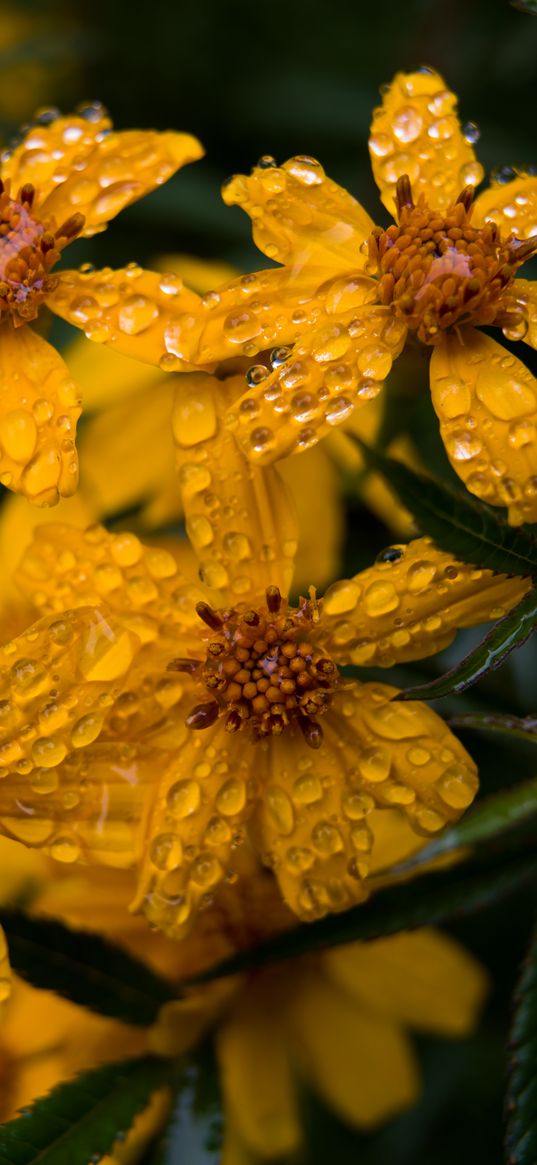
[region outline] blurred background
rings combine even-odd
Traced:
[[[39,107],[59,107],[65,111],[90,98],[104,102],[118,127],[177,128],[200,136],[207,156],[121,215],[106,233],[72,248],[68,260],[120,266],[134,259],[148,265],[162,254],[182,253],[231,263],[245,271],[262,264],[251,242],[248,219],[237,209],[225,209],[218,190],[233,171],[247,170],[264,153],[282,161],[294,154],[312,154],[381,221],[385,221],[368,165],[367,130],[380,85],[399,71],[430,63],[459,95],[461,117],[480,126],[479,156],[486,168],[536,165],[537,5],[528,0],[512,5],[506,0],[330,0],[272,0],[267,6],[235,0],[155,0],[139,6],[130,0],[92,0],[92,4],[20,0],[0,5],[0,135],[6,145]],[[502,1107],[509,1000],[529,934],[532,902],[521,898],[451,928],[484,961],[491,975],[490,1001],[480,1031],[470,1040],[451,1044],[422,1038],[419,1046],[424,1069],[424,1096],[418,1108],[372,1135],[359,1135],[338,1123],[315,1098],[304,1093],[304,1114],[311,1137],[306,1163],[324,1165],[329,1154],[338,1165],[408,1165],[422,1162],[499,1165],[502,1160]],[[456,703],[457,711],[487,708],[517,715],[536,714],[537,651],[531,642],[502,670]],[[394,397],[408,396],[408,430],[423,463],[450,476],[425,387],[427,364],[414,360],[389,387]],[[340,568],[349,573],[368,563],[395,535],[347,489]],[[532,746],[506,743],[460,732],[479,764],[485,792],[533,774]],[[438,659],[396,672],[392,681],[403,685],[446,669],[478,636],[469,634]],[[434,706],[449,717],[455,705],[445,700]],[[188,1165],[197,1165],[194,1149]]]

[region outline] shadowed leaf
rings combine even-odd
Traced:
[[[537,1160],[537,929],[534,934],[514,997],[515,1010],[510,1036],[510,1058],[506,1109],[507,1115],[506,1142],[506,1165],[534,1165]]]

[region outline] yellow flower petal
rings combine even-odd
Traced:
[[[54,505],[61,496],[69,496],[75,492],[78,480],[78,464],[74,440],[80,409],[79,391],[60,355],[50,345],[27,326],[15,330],[8,324],[3,324],[0,346],[0,482],[14,491],[22,493],[31,501],[39,505]]]
[[[7,942],[5,934],[0,926],[0,1017],[4,1010],[4,1005],[9,998],[11,991],[11,975]]]
[[[398,179],[408,174],[415,202],[422,193],[430,205],[441,210],[446,209],[467,185],[477,186],[483,179],[484,169],[476,159],[472,146],[463,136],[457,116],[457,99],[447,88],[442,77],[431,68],[413,73],[398,73],[382,96],[382,104],[374,111],[369,142],[370,157],[374,176],[384,204],[391,213],[395,213],[395,190]]]
[[[102,110],[96,109],[92,120],[76,115],[58,118],[48,125],[40,125],[31,130],[3,167],[1,176],[11,178],[15,187],[31,182],[38,190],[40,212],[53,216],[59,225],[74,213],[82,213],[86,219],[82,233],[88,237],[100,231],[123,209],[169,179],[179,168],[203,155],[201,144],[191,135],[168,132],[136,131],[110,132],[111,123]]]
[[[403,325],[392,319],[388,309],[368,305],[356,314],[346,311],[339,317],[326,315],[298,341],[290,355],[266,377],[259,380],[229,412],[227,422],[236,432],[249,457],[258,464],[266,464],[276,459],[308,448],[350,416],[352,409],[377,395],[404,343],[406,333]],[[371,281],[367,281],[367,287],[359,292],[362,303],[369,294]]]
[[[279,263],[291,264],[299,270],[306,264],[318,264],[333,271],[349,269],[349,254],[353,255],[353,264],[358,271],[364,268],[366,255],[360,248],[375,227],[368,214],[348,192],[326,177],[321,165],[312,158],[297,157],[289,160],[280,168],[272,164],[253,167],[250,176],[236,175],[224,187],[222,193],[226,205],[239,205],[251,216],[254,241],[260,250]]]
[[[339,785],[346,778],[349,790],[366,795],[366,811],[374,807],[399,808],[405,813],[416,832],[424,835],[435,834],[448,822],[456,820],[473,801],[478,787],[476,767],[466,751],[439,716],[423,703],[393,703],[398,690],[385,684],[353,684],[342,693],[339,710],[332,710],[324,717],[325,737],[340,756]]]
[[[509,297],[508,310],[516,312],[520,310],[523,314],[522,326],[515,322],[515,331],[522,333],[516,337],[523,340],[533,348],[537,348],[537,281],[517,278],[509,289],[510,297],[512,293],[513,301]]]
[[[440,429],[449,459],[455,471],[470,491],[488,503],[508,507],[509,521],[514,525],[537,520],[537,380],[524,364],[491,338],[472,329],[465,329],[461,335],[446,333],[433,350],[430,373],[432,401],[440,423]]]
[[[121,270],[103,269],[86,275],[76,271],[60,271],[56,288],[47,295],[46,302],[50,309],[74,326],[82,329],[87,338],[107,345],[126,356],[130,356],[147,363],[161,366],[164,371],[175,371],[182,366],[177,358],[169,355],[166,343],[166,331],[178,313],[196,311],[199,300],[196,294],[184,288],[179,277],[168,277],[149,271],[144,271],[134,264]]]
[[[235,437],[224,425],[223,418],[230,401],[238,398],[242,384],[242,377],[234,377],[224,382],[204,374],[190,374],[178,379],[173,418],[173,432],[176,444],[179,479],[188,535],[199,559],[201,580],[209,587],[225,591],[229,601],[242,601],[262,592],[270,585],[277,585],[285,595],[290,588],[297,545],[297,530],[292,502],[276,468],[261,470],[248,462]]]
[[[289,1022],[302,1054],[303,1068],[314,1087],[329,1106],[350,1124],[362,1128],[370,1128],[414,1103],[419,1093],[418,1071],[410,1042],[398,1025],[358,1006],[320,974],[312,974],[303,980],[294,996],[290,1010]]]
[[[237,269],[233,265],[221,261],[202,259],[189,254],[177,253],[158,255],[153,265],[156,269],[165,273],[174,272],[181,276],[187,286],[201,295],[215,287],[232,280],[237,275]]]
[[[344,515],[341,503],[342,481],[337,467],[323,443],[306,452],[301,458],[283,459],[278,468],[284,481],[290,490],[296,507],[299,537],[295,574],[293,581],[293,592],[306,593],[313,580],[320,588],[339,575],[344,528]]]
[[[412,933],[395,935],[366,944],[358,943],[328,951],[322,957],[323,968],[337,986],[341,988],[366,1010],[420,1030],[455,1037],[465,1035],[474,1028],[487,987],[487,977],[478,962],[456,942],[440,932],[426,928]]]
[[[285,1032],[282,1026],[278,995],[271,999],[270,982],[265,976],[256,986],[251,984],[228,1018],[217,1030],[216,1043],[225,1107],[231,1121],[248,1147],[265,1158],[288,1154],[297,1148],[301,1138],[298,1109],[290,1063],[290,1051],[285,1042]]]
[[[147,391],[138,393],[135,399],[127,399],[89,419],[84,428],[80,446],[84,493],[98,517],[109,517],[154,500],[168,490],[175,495],[172,517],[181,515],[180,493],[175,472],[175,456],[171,425],[174,389],[174,378],[157,373]]]
[[[473,225],[481,226],[487,221],[497,223],[504,237],[511,234],[520,239],[526,239],[536,234],[537,230],[537,177],[526,175],[502,184],[492,182],[488,189],[479,194],[475,202],[473,214]]]
[[[65,356],[70,370],[82,390],[85,415],[90,411],[106,409],[145,392],[151,393],[154,385],[162,381],[164,375],[160,370],[134,358],[125,356],[109,347],[90,342],[83,336],[77,335],[76,339],[65,349]]]
[[[259,351],[292,342],[314,323],[321,311],[319,294],[329,297],[333,286],[332,301],[336,304],[342,302],[346,293],[351,299],[362,292],[363,286],[373,287],[372,281],[360,276],[353,278],[352,271],[346,276],[327,279],[327,268],[308,265],[305,269],[289,267],[267,270],[240,276],[224,286],[208,292],[193,309],[178,299],[175,317],[166,330],[166,343],[169,352],[184,362],[207,365],[229,358],[244,356],[252,358]]]
[[[497,618],[516,604],[529,588],[528,579],[506,577],[459,562],[452,555],[437,548],[429,538],[419,538],[404,546],[391,546],[375,564],[351,578],[333,583],[324,596],[320,639],[328,653],[339,663],[389,667],[401,662],[422,658],[440,651],[452,641],[459,628],[474,625]]]

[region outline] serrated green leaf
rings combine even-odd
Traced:
[[[537,883],[537,858],[534,838],[530,847],[521,854],[508,854],[499,859],[497,854],[478,856],[459,866],[432,872],[407,883],[393,885],[377,894],[367,902],[340,914],[330,915],[316,922],[287,931],[252,949],[232,957],[189,980],[188,984],[203,982],[289,959],[308,953],[360,940],[369,940],[425,925],[433,925],[480,910],[499,901],[527,882]]]
[[[161,1005],[177,997],[177,991],[150,969],[123,950],[93,933],[73,930],[55,921],[33,918],[17,911],[0,910],[0,922],[7,935],[12,967],[24,979],[37,988],[51,990],[75,1003],[103,1015],[113,1017],[138,1026],[147,1026],[154,1022]]]
[[[128,1131],[137,1115],[145,1108],[154,1092],[172,1080],[173,1067],[169,1062],[148,1056],[123,1061],[84,1072],[73,1080],[58,1085],[46,1096],[37,1100],[24,1114],[0,1127],[0,1165],[85,1165],[109,1152],[116,1140]]]
[[[423,533],[432,538],[438,546],[464,561],[496,572],[526,576],[537,576],[537,542],[528,529],[510,527],[502,515],[472,497],[432,478],[419,475],[401,463],[388,457],[358,441],[365,458],[370,467],[380,472],[412,515]]]
[[[396,697],[398,701],[435,699],[463,692],[489,672],[499,667],[512,651],[525,643],[537,625],[537,588],[532,588],[510,612],[498,621],[479,644],[462,660],[443,675],[427,683],[407,688]]]
[[[510,1057],[506,1108],[507,1116],[506,1139],[506,1155],[507,1165],[536,1165],[537,1159],[537,932],[536,928],[514,997],[515,1010],[510,1035]]]
[[[463,816],[457,824],[446,830],[438,837],[406,861],[397,865],[392,871],[396,873],[409,872],[427,864],[441,856],[457,851],[464,847],[479,845],[501,837],[505,833],[515,827],[537,820],[537,778],[487,796]]]

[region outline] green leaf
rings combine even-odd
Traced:
[[[465,691],[490,671],[498,668],[512,651],[525,643],[537,625],[537,588],[532,588],[512,610],[495,624],[478,646],[446,673],[430,682],[408,688],[395,698],[400,701],[420,699],[436,699]]]
[[[189,980],[187,984],[207,981],[358,940],[369,940],[425,925],[432,925],[481,910],[497,902],[528,882],[537,883],[537,857],[534,837],[531,846],[522,853],[506,854],[500,861],[497,854],[479,856],[461,865],[432,872],[411,881],[390,886],[359,906],[283,933],[252,949],[232,957]]]
[[[514,739],[522,740],[531,743],[537,743],[537,717],[531,716],[524,718],[496,713],[488,713],[470,712],[449,717],[448,724],[454,727],[473,730],[480,732],[505,735]]]
[[[511,528],[500,514],[472,497],[432,478],[419,475],[407,467],[358,441],[369,466],[381,473],[413,516],[423,533],[431,537],[438,546],[464,561],[496,572],[526,576],[537,575],[537,541],[526,527]]]
[[[172,1080],[173,1067],[170,1062],[148,1056],[123,1061],[85,1072],[68,1082],[59,1084],[46,1096],[39,1099],[19,1117],[0,1127],[0,1165],[85,1165],[111,1151],[114,1142],[129,1130],[136,1115],[144,1109],[155,1091]]]
[[[510,1057],[506,1107],[507,1117],[506,1140],[506,1155],[507,1165],[534,1165],[537,1161],[537,932],[536,928],[514,997],[515,1010],[510,1036]]]
[[[440,856],[455,852],[463,847],[479,845],[497,839],[515,827],[520,826],[537,819],[537,778],[530,780],[486,797],[467,813],[457,824],[446,830],[438,837],[407,860],[392,868],[392,872],[397,874],[414,870],[431,862]]]
[[[178,996],[177,990],[146,966],[124,951],[94,933],[72,930],[57,922],[29,917],[21,912],[0,910],[0,923],[7,934],[12,968],[35,987],[53,991],[67,999],[102,1015],[113,1017],[138,1026],[147,1026],[154,1022],[162,1005]]]

